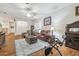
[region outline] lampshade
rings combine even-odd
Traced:
[[[54,27],[51,27],[51,30],[54,30]]]

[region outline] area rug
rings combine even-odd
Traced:
[[[50,45],[48,43],[41,40],[38,40],[36,43],[32,44],[31,45],[26,42],[25,39],[18,39],[20,40],[15,40],[16,53],[16,56],[29,56],[33,53],[39,50],[44,48],[45,47]]]

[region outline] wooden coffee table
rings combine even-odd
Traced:
[[[30,35],[24,39],[28,42],[26,43],[32,44],[37,42],[37,40],[33,35]]]

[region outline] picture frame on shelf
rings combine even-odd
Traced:
[[[44,18],[44,26],[51,25],[51,16]]]

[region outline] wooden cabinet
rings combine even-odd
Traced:
[[[78,30],[76,32],[76,28],[77,29],[79,28],[79,21],[75,22],[71,24],[69,24],[67,25],[65,35],[66,35],[65,42],[66,40],[65,44],[66,46],[71,48],[79,50],[79,31]],[[75,32],[74,30],[70,31],[71,27],[73,30],[75,28]]]

